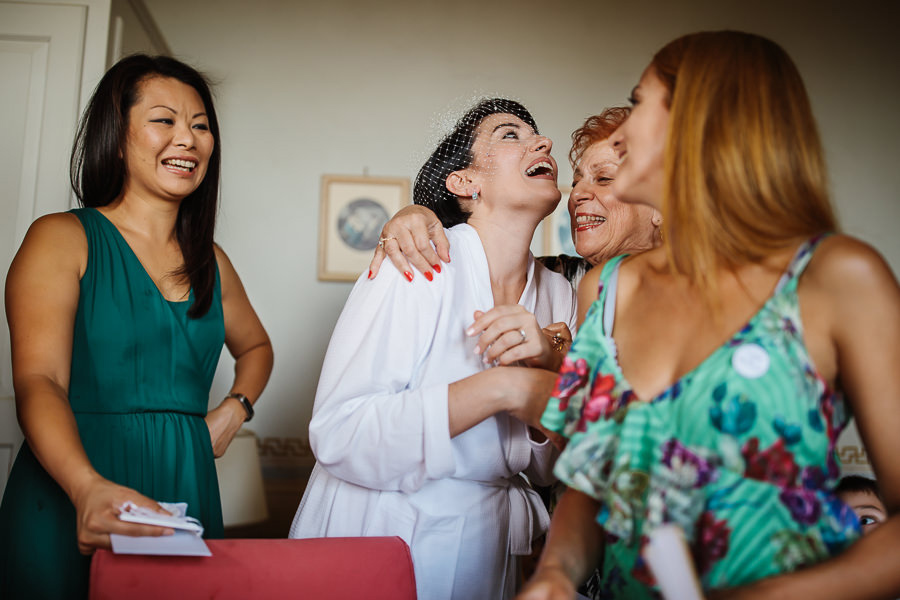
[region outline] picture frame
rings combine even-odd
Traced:
[[[408,178],[335,175],[325,174],[321,179],[320,221],[319,228],[318,279],[325,281],[355,281],[370,263],[383,226],[396,212],[410,202],[410,183]]]
[[[568,199],[572,190],[571,186],[560,186],[561,199],[556,209],[542,221],[542,242],[541,251],[543,256],[557,256],[561,254],[566,254],[572,256],[577,256],[571,232],[571,222],[568,210]]]

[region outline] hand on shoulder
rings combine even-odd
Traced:
[[[410,263],[430,281],[434,279],[434,273],[441,273],[440,262],[450,262],[449,244],[441,223],[433,211],[418,205],[409,205],[400,210],[393,218],[384,225],[380,237],[380,241],[370,265],[368,279],[376,278],[386,255],[394,265],[411,283],[415,277]]]

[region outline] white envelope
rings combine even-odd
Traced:
[[[172,514],[167,515],[137,506],[129,501],[120,507],[119,519],[130,522],[168,527],[175,530],[174,535],[136,537],[117,534],[110,534],[113,553],[122,554],[167,555],[178,556],[211,556],[212,554],[202,538],[203,527],[196,519],[186,516],[187,503],[159,503],[162,507]]]

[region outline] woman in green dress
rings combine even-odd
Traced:
[[[213,243],[220,165],[219,129],[209,88],[202,75],[175,59],[137,55],[120,60],[100,81],[82,120],[72,157],[72,184],[83,208],[42,217],[31,226],[9,270],[6,294],[18,418],[26,439],[10,475],[0,511],[0,596],[7,598],[76,598],[87,596],[90,553],[110,545],[109,535],[168,535],[169,529],[119,521],[119,508],[126,502],[162,511],[156,501],[188,502],[188,514],[200,520],[208,537],[220,537],[224,531],[213,456],[222,455],[267,383],[273,360],[271,344],[227,256]],[[209,390],[223,342],[236,360],[232,393],[207,414]]]

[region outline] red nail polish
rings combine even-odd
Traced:
[[[433,279],[433,274],[430,272],[425,272],[424,275],[428,281],[432,281]]]
[[[409,282],[412,282],[413,278],[413,274],[410,272],[405,270],[404,275]]]
[[[372,280],[372,272],[373,271],[369,270],[368,275],[368,279]]]
[[[439,264],[434,264],[433,267],[434,271],[438,273],[441,273],[441,268]]]

